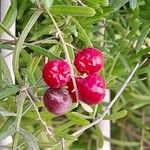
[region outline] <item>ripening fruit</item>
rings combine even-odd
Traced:
[[[67,84],[68,89],[70,96],[71,94],[72,100],[73,102],[77,102],[77,100],[76,96],[75,91],[72,80],[70,80]],[[78,87],[81,83],[83,80],[84,79],[80,77],[76,77],[75,79],[76,81],[77,89]]]
[[[91,74],[87,76],[81,83],[78,87],[78,91],[80,96],[80,100],[89,105],[92,105],[100,103],[103,99],[105,95],[106,89],[106,87],[104,79],[100,76],[96,74]]]
[[[72,104],[72,101],[71,96],[70,96],[68,91],[64,89],[54,89],[48,88],[50,89],[47,89],[45,93],[43,98],[45,107],[46,107],[48,111],[56,115],[62,115],[69,111]]]
[[[46,64],[45,64],[43,68],[42,75],[44,81],[49,87],[54,88],[59,88],[65,86],[69,81],[71,78],[70,68],[68,64],[63,60],[58,59],[56,60],[51,60]]]
[[[74,64],[79,72],[81,73],[85,73],[90,74],[98,72],[103,68],[104,64],[104,59],[103,55],[101,51],[95,48],[86,48],[84,49],[77,54],[74,61]]]

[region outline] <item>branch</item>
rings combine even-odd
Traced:
[[[46,132],[50,138],[54,141],[56,141],[55,136],[53,130],[53,128],[47,125],[47,124],[42,118],[37,107],[34,102],[27,89],[25,89],[25,92],[28,97],[30,100],[38,116],[39,121],[40,121],[44,128],[45,128]]]
[[[128,84],[131,79],[138,68],[139,67],[139,63],[137,63],[137,64],[133,70],[130,74],[126,81],[125,82],[122,86],[119,91],[114,98],[110,103],[101,116],[90,124],[86,126],[81,128],[77,131],[72,134],[74,136],[80,135],[80,134],[91,127],[95,125],[101,121],[103,120],[103,119],[109,111],[113,105],[122,93]]]
[[[72,134],[74,136],[80,135],[80,134],[91,127],[95,125],[104,119],[104,118],[111,108],[116,101],[122,93],[128,84],[131,79],[138,68],[140,64],[138,62],[137,64],[134,68],[130,74],[127,79],[122,86],[119,91],[114,98],[110,103],[101,116],[97,117],[99,118],[97,119],[90,124],[86,126],[81,128],[77,131]],[[57,147],[60,143],[61,145],[61,141],[60,141],[53,147]]]
[[[2,39],[0,39],[0,43],[4,44],[8,44],[15,45],[17,41],[15,40]]]

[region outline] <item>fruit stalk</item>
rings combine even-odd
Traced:
[[[78,92],[76,83],[75,78],[75,76],[72,64],[68,51],[68,49],[64,40],[63,37],[62,33],[57,24],[54,18],[50,12],[49,11],[47,7],[46,6],[44,7],[46,11],[51,19],[56,29],[62,43],[64,49],[65,55],[71,70],[71,76],[73,83],[73,87],[74,85],[75,92],[77,99],[78,101],[79,99]]]

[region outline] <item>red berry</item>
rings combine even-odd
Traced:
[[[67,90],[63,89],[54,89],[48,88],[50,89],[47,89],[45,93],[43,98],[45,107],[46,107],[48,111],[56,115],[61,115],[69,111],[70,108],[72,104],[72,100],[70,95],[69,94]]]
[[[95,48],[86,48],[84,49],[76,55],[74,62],[74,64],[79,72],[81,73],[85,73],[89,74],[91,73],[95,73],[99,71],[103,68],[104,64],[104,60],[103,55],[101,51]]]
[[[71,95],[72,99],[73,102],[77,102],[77,100],[76,96],[75,91],[72,80],[71,80],[67,83],[69,94]],[[78,87],[81,83],[83,79],[84,78],[79,77],[77,77],[75,78],[77,87],[78,89]]]
[[[42,75],[44,80],[46,84],[52,88],[59,88],[65,86],[70,79],[71,79],[70,68],[68,64],[63,60],[59,60],[59,59],[57,60],[51,60],[46,64],[45,65],[43,69]]]
[[[80,100],[89,105],[97,104],[101,102],[103,99],[105,95],[106,88],[104,79],[100,76],[96,74],[91,74],[85,78],[82,82],[78,88],[79,94],[80,96]]]

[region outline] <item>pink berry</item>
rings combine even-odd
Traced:
[[[74,64],[79,72],[81,73],[85,73],[89,74],[98,72],[103,68],[104,64],[104,60],[103,55],[101,51],[95,48],[86,48],[84,49],[76,55],[74,62]]]
[[[76,96],[75,91],[72,80],[71,80],[67,83],[69,94],[71,95],[72,99],[73,102],[77,102],[77,100]],[[83,80],[84,79],[80,77],[76,77],[75,79],[76,81],[77,89],[79,85],[80,85]]]
[[[48,111],[56,115],[62,115],[69,111],[72,104],[72,100],[70,95],[69,94],[67,90],[63,89],[54,89],[48,88],[50,89],[47,89],[45,93],[43,98],[45,107],[46,107]]]
[[[105,95],[106,88],[104,79],[100,76],[96,74],[91,74],[85,78],[82,82],[78,88],[79,94],[80,96],[80,100],[89,105],[97,104],[101,102],[103,99]]]
[[[59,60],[51,60],[46,64],[44,65],[42,73],[43,78],[45,82],[49,87],[54,88],[59,88],[65,86],[69,81],[71,78],[70,68],[68,64],[63,60],[57,59]]]

